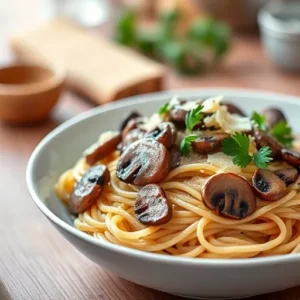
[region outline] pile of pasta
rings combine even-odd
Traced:
[[[228,163],[226,156],[219,158],[220,163],[216,160],[187,161],[171,171],[163,182],[158,185],[165,191],[166,196],[172,207],[172,218],[165,224],[158,226],[145,226],[137,220],[134,211],[135,200],[141,187],[122,182],[116,176],[116,168],[120,152],[116,151],[97,163],[106,165],[110,172],[110,182],[104,188],[96,202],[88,209],[76,217],[74,224],[76,228],[91,235],[97,239],[131,248],[155,253],[194,258],[242,258],[259,257],[300,252],[300,191],[297,183],[288,186],[286,195],[277,201],[265,201],[257,198],[257,209],[252,215],[240,220],[231,219],[221,216],[210,210],[203,204],[201,191],[205,183],[211,176],[223,172],[234,172],[250,181],[257,167],[252,163],[245,168],[236,168]],[[81,158],[72,169],[66,171],[60,178],[56,186],[56,192],[61,200],[68,202],[74,186],[80,179],[89,167],[84,158]],[[282,167],[283,162],[272,162],[268,168],[276,170]]]

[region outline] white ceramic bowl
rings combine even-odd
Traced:
[[[272,105],[279,106],[287,115],[293,128],[300,128],[300,98],[276,94],[242,90],[216,89],[203,89],[197,90],[165,92],[139,96],[96,108],[90,111],[83,113],[61,125],[42,140],[33,153],[30,159],[27,170],[27,182],[29,190],[36,204],[62,235],[80,251],[89,258],[106,269],[132,282],[165,292],[195,298],[237,298],[272,292],[300,285],[300,255],[294,254],[264,258],[240,259],[233,260],[225,259],[200,259],[180,258],[149,253],[131,249],[97,240],[73,227],[70,214],[55,195],[53,187],[59,176],[63,171],[72,166],[86,147],[94,142],[102,131],[118,128],[120,117],[134,109],[138,110],[147,115],[152,114],[174,94],[190,98],[202,98],[223,94],[227,100],[239,105],[245,112],[249,113],[254,110],[260,111],[265,107]]]

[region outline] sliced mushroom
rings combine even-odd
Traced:
[[[188,109],[190,108],[184,106],[188,101],[189,100],[179,99],[179,104],[174,106],[170,111],[169,114],[169,119],[177,128],[181,129],[185,128],[185,120],[187,113],[192,109]],[[193,101],[193,103],[201,104],[202,101],[200,100],[195,100],[197,101]]]
[[[144,119],[142,118],[134,118],[136,119],[132,119],[128,121],[128,122],[122,131],[122,139],[124,139],[127,134],[132,130],[138,128],[143,124],[144,124]]]
[[[155,140],[151,139],[142,139],[135,142],[128,147],[123,153],[119,159],[117,166],[116,174],[119,179],[127,183],[132,183],[138,185],[144,185],[152,183],[158,183],[164,180],[168,174],[171,168],[170,163],[170,156],[168,151],[165,146]]]
[[[256,209],[256,198],[250,184],[243,178],[233,173],[220,173],[209,178],[205,184],[203,191],[203,202],[209,209],[214,210],[220,215],[235,219],[242,219],[254,213]]]
[[[298,178],[298,172],[295,168],[291,167],[289,167],[276,171],[275,173],[284,183],[285,181],[286,186],[290,185],[291,184],[296,182]]]
[[[173,123],[169,122],[164,122],[159,124],[154,128],[145,134],[145,138],[155,139],[156,140],[161,143],[167,148],[169,148],[175,143],[177,134],[177,130]]]
[[[269,108],[268,108],[263,111],[263,115],[265,116],[266,124],[269,129],[272,129],[277,123],[281,121],[285,121],[286,123],[286,119],[285,116],[282,111],[277,108],[271,107]]]
[[[120,131],[124,131],[122,130],[127,126],[128,122],[134,119],[136,119],[142,116],[141,115],[141,114],[135,111],[133,111],[123,119],[120,125]]]
[[[195,152],[202,154],[210,154],[215,153],[221,151],[223,142],[226,138],[230,137],[230,135],[226,133],[216,133],[212,134],[207,134],[200,136],[193,142],[192,143],[192,147]]]
[[[271,154],[272,158],[275,159],[280,159],[281,157],[281,153],[282,147],[273,137],[266,133],[258,129],[257,128],[254,132],[254,136],[257,146],[258,149],[262,148],[264,146],[269,146],[270,149],[272,153]]]
[[[121,141],[121,135],[119,132],[115,132],[111,134],[111,135],[108,139],[99,145],[100,144],[97,144],[91,148],[87,150],[86,156],[86,160],[87,164],[92,165],[94,165],[96,162],[105,157],[115,150],[116,150],[118,145]]]
[[[169,117],[170,121],[174,123],[177,128],[185,128],[185,119],[188,112],[188,111],[180,107],[174,107],[169,113]]]
[[[153,184],[148,184],[140,190],[138,194],[135,202],[134,211],[136,216],[140,222],[146,225],[150,225],[154,226],[161,225],[167,223],[171,219],[172,215],[172,209],[170,204],[169,204],[163,189],[157,185]]]
[[[174,145],[175,146],[172,146],[170,150],[171,164],[171,169],[174,169],[180,166],[181,160],[181,153],[178,148]]]
[[[143,130],[139,128],[136,128],[132,130],[123,138],[120,151],[123,153],[129,145],[136,141],[141,139],[144,138],[146,132]]]
[[[283,197],[286,193],[286,186],[284,182],[277,176],[272,172],[268,170],[264,169],[258,169],[254,174],[252,179],[252,183],[256,193],[260,198],[269,201],[275,201]]]
[[[230,103],[224,102],[222,105],[226,107],[227,107],[228,112],[231,114],[236,114],[244,117],[246,116],[245,113],[236,106]]]
[[[299,152],[287,149],[281,149],[282,159],[291,165],[298,167],[300,166],[300,154]]]
[[[87,209],[92,205],[93,205],[101,193],[102,187],[105,183],[109,181],[110,175],[108,170],[105,165],[96,165],[87,170],[87,172],[83,176],[80,181],[76,184],[74,188],[71,196],[69,200],[69,205],[72,212],[77,214],[83,212]]]

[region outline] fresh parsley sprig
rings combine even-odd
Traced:
[[[293,140],[292,131],[291,127],[285,121],[281,120],[270,130],[271,135],[279,142],[285,146],[286,147],[291,147],[292,145]],[[265,116],[257,113],[258,112],[253,112],[251,119],[254,124],[254,126],[264,131],[267,131],[267,127],[265,123],[266,123]]]
[[[181,153],[185,156],[189,156],[188,155],[190,151],[192,146],[192,142],[196,140],[199,137],[196,135],[191,135],[187,136],[181,141],[180,148]]]
[[[202,111],[203,107],[204,106],[200,104],[197,108],[193,109],[187,113],[185,120],[186,128],[188,132],[191,132],[196,125],[200,122],[204,115]]]
[[[172,108],[172,107],[169,103],[165,103],[159,110],[159,115],[162,116],[166,115]]]
[[[244,168],[250,164],[252,160],[257,167],[262,169],[266,168],[270,161],[272,160],[271,155],[271,149],[267,146],[262,147],[260,150],[253,155],[249,155],[250,139],[247,135],[241,133],[237,133],[229,138],[226,138],[223,142],[223,153],[234,158],[232,160],[235,165]]]
[[[282,120],[282,121],[279,122],[273,127],[271,132],[274,137],[281,143],[287,147],[291,147],[293,141],[292,130],[286,122]]]
[[[257,127],[262,130],[265,131],[267,130],[267,128],[265,124],[265,116],[257,113],[258,112],[253,112],[251,117],[251,121],[253,122],[255,127]]]

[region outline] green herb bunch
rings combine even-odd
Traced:
[[[226,25],[211,18],[200,18],[195,20],[190,24],[185,32],[178,30],[180,22],[180,15],[178,11],[174,10],[165,11],[150,28],[139,28],[137,14],[131,10],[124,10],[117,21],[115,27],[115,40],[122,44],[136,49],[147,55],[163,61],[174,67],[178,72],[188,74],[198,74],[207,66],[218,62],[224,55],[230,47],[231,34],[229,29]]]

